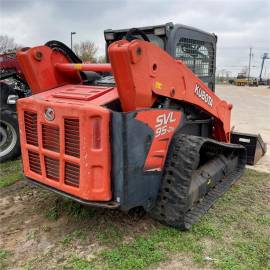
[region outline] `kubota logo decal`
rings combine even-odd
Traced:
[[[46,108],[44,113],[45,119],[49,121],[53,121],[55,118],[55,111],[51,108]]]
[[[176,120],[173,115],[173,112],[168,112],[170,113],[165,113],[157,116],[156,118],[155,133],[155,137],[159,137],[160,136],[174,131],[175,129],[175,127],[168,124],[175,122]]]
[[[213,106],[213,99],[206,91],[201,88],[199,84],[196,84],[194,92],[199,98],[211,107]]]

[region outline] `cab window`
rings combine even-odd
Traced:
[[[193,39],[185,38],[180,38],[179,42],[177,43],[176,48],[175,55],[176,59],[183,61],[194,73],[201,77],[206,76],[212,76],[214,67],[214,50],[212,44],[206,42]]]

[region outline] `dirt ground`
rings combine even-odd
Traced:
[[[193,229],[189,232],[181,232],[162,225],[140,212],[125,214],[118,211],[98,208],[85,208],[76,203],[64,199],[54,194],[29,185],[24,181],[19,181],[8,187],[0,189],[0,269],[29,270],[57,269],[62,270],[129,270],[133,269],[156,270],[175,270],[248,269],[269,269],[270,265],[270,230],[270,208],[270,175],[249,170],[230,191],[220,199],[216,203]]]
[[[235,127],[235,131],[258,134],[259,133],[267,144],[268,148],[268,152],[255,166],[249,167],[256,170],[270,173],[270,88],[266,86],[252,87],[244,86],[222,85],[216,85],[216,91],[217,95],[233,104],[232,117],[232,121],[231,125]]]
[[[0,190],[0,251],[7,251],[7,264],[0,256],[0,269],[24,270],[37,269],[41,270],[50,269],[76,269],[74,270],[93,269],[86,267],[77,266],[73,264],[73,256],[84,257],[91,260],[102,246],[116,244],[114,241],[120,241],[120,229],[125,227],[125,230],[132,231],[132,235],[125,235],[122,240],[127,242],[132,240],[137,235],[143,233],[155,224],[148,218],[136,214],[128,215],[117,211],[99,208],[85,208],[76,203],[70,201],[66,201],[52,193],[36,188],[23,180],[17,182],[13,185]]]

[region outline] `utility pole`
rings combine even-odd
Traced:
[[[250,80],[250,74],[251,64],[252,52],[252,48],[250,48],[249,56],[249,60],[248,73],[248,84]]]
[[[70,33],[71,37],[71,47],[70,45],[71,49],[72,51],[73,49],[73,35],[77,34],[75,33],[77,32],[72,32]]]

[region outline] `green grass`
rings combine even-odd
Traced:
[[[59,217],[60,216],[59,209],[57,206],[58,205],[54,205],[50,206],[46,209],[44,213],[48,220],[52,221],[56,221]]]
[[[76,230],[72,232],[64,237],[61,241],[62,244],[65,245],[69,245],[72,241],[77,240],[84,240],[86,237],[86,232],[81,230]]]
[[[93,265],[88,261],[78,256],[74,255],[72,255],[68,260],[67,264],[69,265],[68,269],[79,270],[93,270],[95,269]],[[72,268],[69,267],[71,266]]]
[[[192,233],[182,232],[172,228],[163,226],[157,230],[153,230],[144,236],[137,236],[131,243],[121,244],[115,248],[103,251],[100,255],[104,264],[103,267],[106,269],[142,269],[152,264],[169,259],[172,253],[186,253],[192,254],[193,259],[198,263],[203,262],[203,248],[200,242],[197,241],[196,234]]]
[[[111,249],[106,249],[99,254],[99,259],[93,264],[105,269],[142,269],[158,262],[169,260],[173,254],[181,254],[191,257],[196,265],[199,267],[208,265],[217,269],[227,270],[232,269],[238,270],[247,269],[270,269],[270,232],[269,228],[270,216],[270,206],[265,202],[267,194],[265,186],[270,180],[270,175],[256,172],[252,170],[246,170],[245,175],[238,184],[225,194],[205,216],[188,232],[181,232],[175,229],[164,226],[159,226],[155,229],[152,229],[144,235],[135,237],[131,243],[122,243]]]
[[[96,237],[101,244],[106,245],[110,245],[115,244],[120,242],[118,241],[122,241],[123,236],[123,232],[116,226],[112,223],[110,223],[103,226],[101,226],[97,232],[96,235]]]
[[[2,188],[11,185],[17,181],[18,179],[22,178],[21,167],[21,160],[19,159],[20,160],[7,161],[9,162],[1,163],[0,166],[0,188]]]
[[[49,226],[45,224],[41,226],[41,230],[44,232],[50,232],[51,231],[51,227],[49,227]]]
[[[0,269],[6,269],[8,266],[8,259],[11,254],[11,253],[5,250],[0,249]]]
[[[88,208],[81,205],[80,204],[69,199],[63,198],[59,199],[59,197],[55,196],[48,196],[47,200],[50,200],[50,203],[48,203],[46,208],[44,209],[43,210],[46,217],[51,221],[57,221],[60,216],[65,214],[80,221],[86,220],[95,216],[96,210],[95,208]],[[43,208],[44,206],[45,205],[40,206]],[[39,212],[42,209],[38,209]]]
[[[135,239],[136,240],[129,244],[123,244],[116,248],[115,249],[103,251],[101,254],[106,263],[106,268],[109,269],[127,269],[125,270],[132,269],[141,269],[151,264],[156,262],[161,261],[164,255],[162,251],[157,248],[157,243],[154,238],[150,236],[151,237],[139,237]]]

